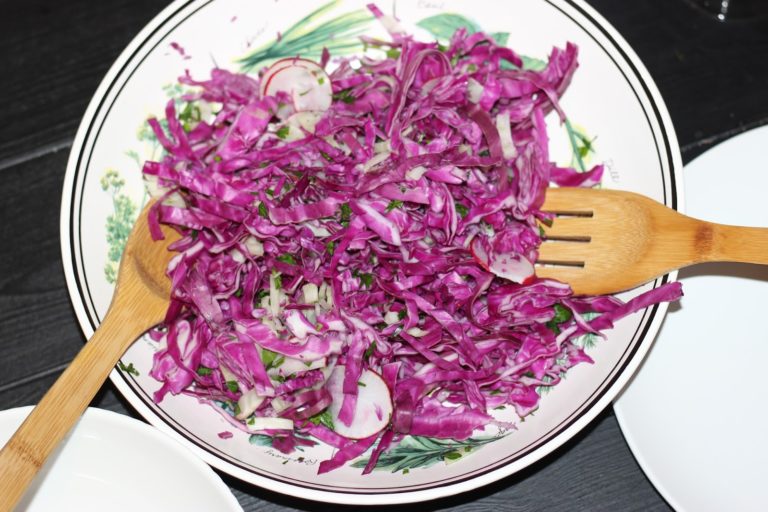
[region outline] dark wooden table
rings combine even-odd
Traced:
[[[35,403],[85,342],[72,309],[64,281],[59,245],[59,205],[66,160],[79,122],[89,100],[113,60],[144,25],[165,6],[165,2],[146,0],[23,0],[0,0],[0,103],[0,315],[0,410]],[[686,162],[726,138],[768,122],[768,18],[722,23],[680,0],[591,0],[591,4],[620,30],[645,63],[659,87],[671,113]],[[523,472],[468,494],[400,509],[599,511],[604,510],[670,510],[638,467],[627,446],[610,408],[561,449]],[[320,510],[321,505],[279,495],[224,477],[245,510]],[[134,416],[138,416],[108,382],[91,405]]]

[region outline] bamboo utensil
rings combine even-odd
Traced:
[[[698,263],[720,261],[768,264],[768,228],[743,227],[723,225],[691,218],[639,194],[624,191],[589,189],[563,187],[548,190],[542,210],[556,214],[551,226],[542,225],[546,240],[541,244],[536,273],[539,277],[553,278],[570,284],[576,295],[595,295],[616,293],[638,286],[673,270]]]

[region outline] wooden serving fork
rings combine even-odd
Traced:
[[[545,237],[541,246],[536,268],[537,276],[550,278],[569,283],[576,295],[598,295],[615,293],[636,287],[673,270],[703,262],[736,262],[768,264],[768,228],[742,227],[717,224],[691,218],[639,194],[622,191],[563,187],[548,189],[542,210],[556,214],[550,226],[542,225]]]

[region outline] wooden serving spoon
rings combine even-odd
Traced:
[[[120,265],[117,283],[108,312],[97,330],[68,367],[52,386],[0,452],[0,512],[12,510],[48,457],[78,420],[123,354],[140,335],[163,320],[170,300],[170,280],[165,274],[169,261],[175,254],[167,249],[170,244],[179,239],[179,234],[163,226],[164,240],[156,242],[150,236],[147,218],[151,202],[141,213],[127,241]]]
[[[542,210],[556,214],[551,226],[541,225],[546,237],[540,248],[536,271],[537,276],[553,278],[570,284],[576,295],[598,295],[615,293],[638,286],[676,269],[703,262],[735,262],[768,264],[768,228],[742,227],[717,224],[688,217],[647,197],[632,192],[562,187],[548,190]]]

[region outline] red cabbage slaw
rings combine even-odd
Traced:
[[[320,474],[339,467],[375,447],[363,473],[372,471],[380,454],[408,435],[462,440],[498,422],[491,411],[509,405],[522,418],[538,407],[540,386],[555,386],[569,367],[591,359],[573,340],[612,327],[614,321],[657,302],[677,299],[682,294],[678,283],[666,284],[625,303],[614,297],[574,297],[567,284],[535,277],[533,266],[541,240],[538,224],[550,220],[540,209],[548,185],[591,186],[601,181],[602,165],[583,173],[551,164],[544,115],[553,110],[565,120],[558,102],[577,67],[577,47],[553,48],[544,70],[526,70],[519,55],[484,34],[457,30],[447,47],[413,40],[388,19],[392,41],[366,39],[369,47],[382,50],[382,58],[337,59],[335,70],[326,72],[330,57],[326,53],[318,64],[301,58],[281,60],[255,77],[214,68],[210,80],[179,79],[200,92],[187,94],[182,112],[171,100],[165,109],[166,128],[156,118],[149,121],[166,153],[161,161],[145,163],[143,171],[153,193],[163,198],[150,214],[150,230],[160,239],[159,223],[171,224],[185,236],[172,248],[179,252],[168,269],[174,291],[163,329],[152,333],[161,342],[151,374],[162,384],[154,399],[184,392],[212,405],[239,430],[272,436],[272,447],[287,453],[318,440],[336,448],[332,458],[319,464]]]

